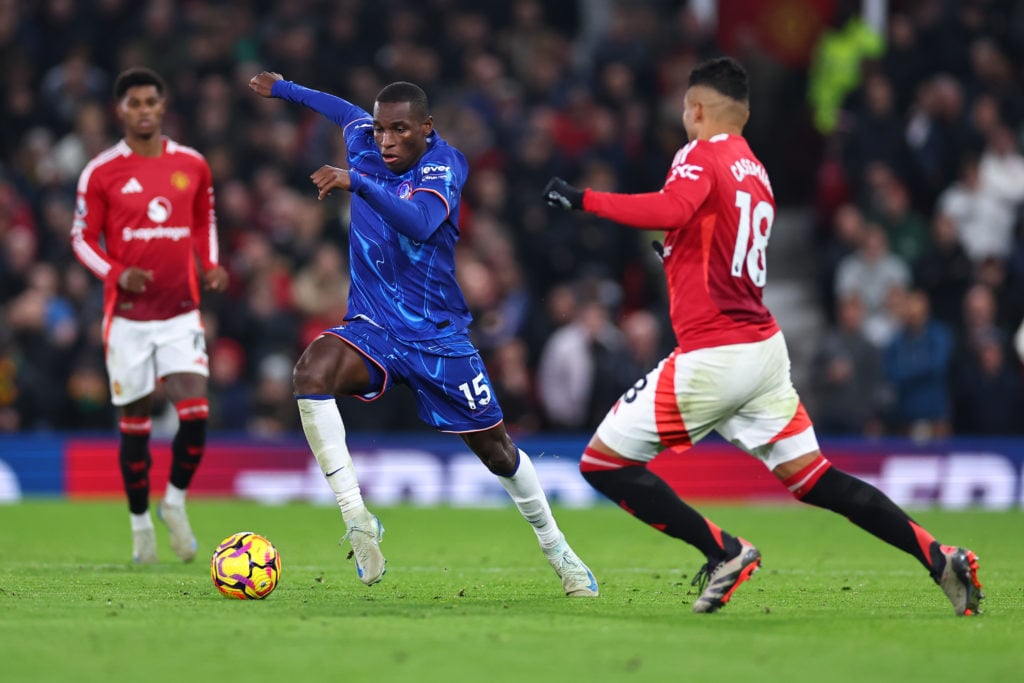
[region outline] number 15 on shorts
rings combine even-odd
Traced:
[[[461,384],[457,387],[463,394],[466,399],[468,406],[471,410],[475,410],[479,406],[485,406],[489,404],[492,396],[490,388],[486,382],[485,375],[481,372],[474,377],[471,384],[467,382]]]

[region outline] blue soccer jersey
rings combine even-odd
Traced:
[[[346,141],[352,190],[349,248],[351,282],[346,319],[365,318],[406,340],[428,340],[465,332],[472,318],[455,276],[454,247],[459,235],[458,224],[461,192],[469,170],[465,157],[434,131],[428,136],[426,152],[412,168],[398,176],[385,166],[374,138],[372,118],[366,111],[341,98],[282,80],[273,85],[272,95],[310,107],[341,127]],[[444,208],[434,199],[422,201],[426,196],[426,192],[442,200]]]

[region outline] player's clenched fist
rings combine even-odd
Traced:
[[[221,292],[225,290],[229,282],[229,276],[227,270],[222,266],[217,266],[203,273],[204,286],[206,290],[216,292]]]
[[[581,210],[583,207],[583,197],[584,191],[577,188],[560,178],[556,177],[550,180],[544,190],[543,194],[543,198],[547,204],[553,207],[568,210]]]
[[[267,98],[272,97],[271,91],[274,84],[278,81],[283,80],[283,76],[278,73],[265,71],[258,74],[251,79],[249,83],[249,87],[258,94]]]
[[[348,170],[340,169],[329,165],[325,165],[316,170],[310,177],[319,190],[318,199],[322,199],[328,195],[332,189],[350,190],[351,182]]]
[[[135,266],[130,266],[121,273],[118,279],[118,284],[122,290],[138,294],[146,292],[147,284],[153,281],[154,274],[152,270],[143,269]]]

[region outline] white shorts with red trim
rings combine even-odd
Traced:
[[[166,320],[152,321],[137,321],[113,316],[106,337],[106,365],[109,377],[112,401],[115,406],[123,406],[150,394],[155,390],[156,380],[175,373],[191,373],[208,376],[208,360],[203,329],[198,311],[193,311]]]
[[[770,469],[819,448],[812,424],[791,381],[789,355],[782,332],[760,342],[720,346],[682,353],[676,350],[620,397],[595,431],[600,440],[627,460],[647,462],[667,448],[683,452],[714,430],[736,446],[759,459]]]

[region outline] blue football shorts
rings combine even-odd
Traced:
[[[503,421],[503,414],[478,350],[470,341],[466,333],[458,333],[439,339],[420,341],[403,340],[367,320],[355,319],[324,331],[347,342],[365,357],[371,376],[371,386],[380,386],[372,392],[356,395],[363,401],[373,401],[397,383],[407,385],[415,394],[419,419],[443,432],[463,433],[487,430]]]

